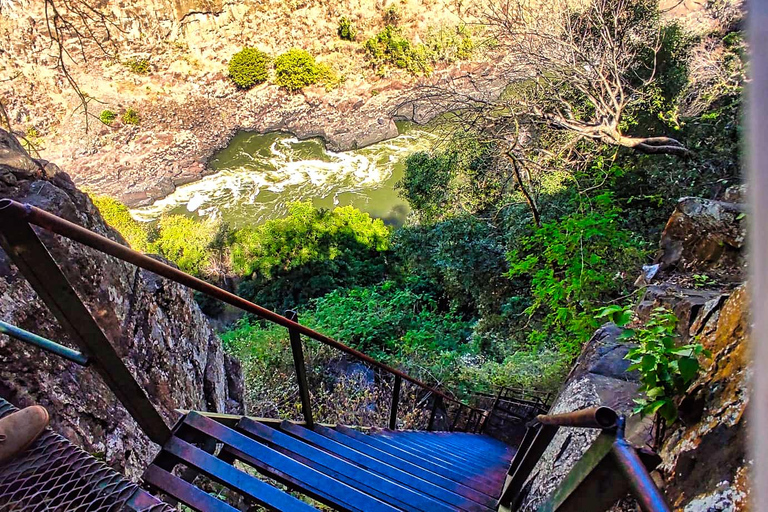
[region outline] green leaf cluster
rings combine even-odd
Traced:
[[[269,76],[269,70],[270,58],[266,53],[254,48],[245,48],[234,54],[230,60],[228,68],[230,78],[240,89],[249,89],[258,84],[266,81]]]
[[[676,328],[678,319],[674,313],[662,306],[653,310],[648,321],[640,328],[625,328],[619,338],[638,344],[636,348],[632,348],[624,358],[632,362],[627,371],[636,371],[640,373],[642,385],[639,390],[644,393],[645,397],[634,400],[637,405],[633,412],[643,415],[657,414],[669,424],[673,423],[678,417],[678,410],[675,399],[684,393],[700,372],[700,357],[711,358],[711,353],[699,343],[694,343],[678,346]],[[596,315],[596,319],[609,319],[619,326],[624,328],[632,319],[631,308],[615,305],[603,309]]]
[[[112,124],[117,117],[117,114],[110,110],[106,109],[101,112],[99,116],[99,120],[103,123],[108,126]]]
[[[137,111],[130,106],[123,114],[121,118],[123,123],[127,125],[139,125],[141,120],[139,115]]]

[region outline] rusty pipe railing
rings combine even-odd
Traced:
[[[379,369],[397,376],[447,401],[456,403],[473,410],[481,410],[467,405],[452,397],[403,372],[378,361],[368,355],[301,324],[267,309],[155,259],[120,244],[78,225],[29,204],[23,204],[10,199],[1,199],[0,204],[0,217],[34,225],[159,275],[277,324],[353,356]]]
[[[625,438],[625,417],[619,417],[618,421],[616,437],[612,447],[612,454],[619,468],[629,483],[632,494],[636,499],[641,509],[645,512],[672,512],[661,492],[652,479],[645,465],[638,455],[637,451]]]
[[[566,413],[551,415],[539,415],[535,418],[540,424],[555,426],[567,426],[587,428],[609,429],[616,427],[618,419],[617,413],[612,409],[608,407],[600,406],[602,407],[593,407]]]

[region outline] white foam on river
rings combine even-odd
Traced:
[[[412,152],[429,148],[435,136],[427,132],[412,130],[396,138],[357,150],[342,152],[329,152],[319,140],[300,141],[291,135],[240,133],[234,138],[230,145],[212,158],[210,165],[217,172],[198,181],[180,186],[170,195],[148,206],[130,210],[136,220],[153,221],[165,214],[172,213],[201,217],[221,218],[235,225],[257,224],[286,214],[288,202],[311,199],[318,206],[324,207],[351,204],[378,217],[402,216],[407,207],[394,189],[394,184],[402,175],[402,160]]]

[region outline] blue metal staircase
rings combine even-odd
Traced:
[[[243,417],[231,428],[201,413],[190,412],[183,417],[155,461],[145,472],[144,480],[151,490],[164,493],[198,511],[233,510],[229,505],[196,487],[172,472],[178,465],[183,464],[246,499],[272,510],[312,510],[310,503],[316,502],[340,511],[494,511],[515,449],[483,434],[449,432],[394,431],[380,429],[358,430],[339,425],[333,428],[316,424],[311,428],[290,422],[264,423]],[[219,446],[214,454],[196,446]],[[298,494],[310,499],[302,502],[291,494]]]

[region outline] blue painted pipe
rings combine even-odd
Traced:
[[[13,338],[38,347],[74,362],[82,366],[87,366],[88,362],[88,357],[79,352],[57,343],[2,321],[0,321],[0,333],[5,334]]]

